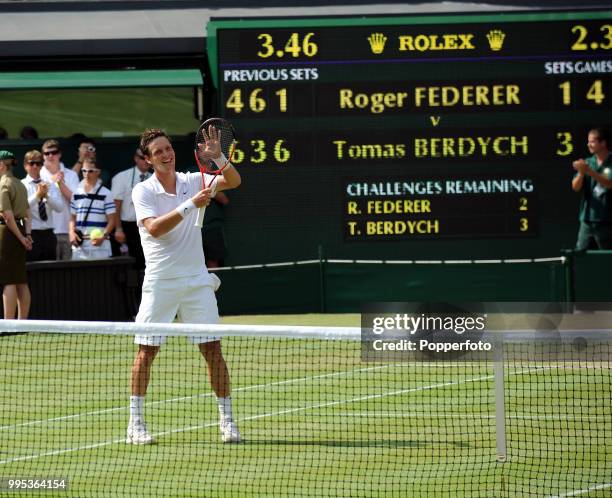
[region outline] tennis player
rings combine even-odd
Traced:
[[[219,279],[207,271],[204,260],[200,231],[195,225],[198,209],[209,204],[215,192],[237,187],[242,183],[239,173],[230,163],[213,183],[212,188],[202,189],[201,173],[176,173],[175,154],[170,139],[162,129],[147,129],[141,137],[140,148],[148,164],[154,169],[154,174],[147,180],[136,185],[132,194],[146,265],[141,302],[135,322],[170,323],[177,316],[183,323],[219,323],[217,303],[214,293],[219,284]],[[130,417],[126,440],[128,444],[151,444],[154,440],[146,427],[143,407],[152,363],[165,339],[163,336],[137,335],[135,341],[139,348],[133,365],[131,379]],[[208,366],[208,375],[219,406],[222,442],[240,442],[240,434],[233,420],[229,374],[221,349],[219,337],[200,336],[189,339],[197,345]],[[203,145],[202,158],[213,160],[221,166],[225,163],[216,130],[210,130],[210,136]]]

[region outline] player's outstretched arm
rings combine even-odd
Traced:
[[[142,222],[144,226],[152,237],[157,238],[166,234],[174,228],[193,211],[201,207],[207,206],[211,200],[211,189],[207,188],[200,191],[187,201],[168,213],[162,216],[145,218]]]
[[[236,188],[241,184],[241,177],[237,169],[230,164],[225,168],[220,176],[216,181],[216,185],[215,192],[219,192],[225,190]]]

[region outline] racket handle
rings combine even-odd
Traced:
[[[198,212],[196,221],[195,226],[202,229],[204,217],[206,209],[206,207],[198,208]]]

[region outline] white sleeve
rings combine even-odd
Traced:
[[[63,210],[64,206],[63,199],[57,185],[50,183],[49,187],[47,199],[47,203],[53,211],[60,212]]]
[[[73,194],[77,191],[80,183],[78,176],[74,171],[65,168],[64,173],[64,181]]]
[[[35,208],[38,204],[38,199],[36,194],[36,190],[35,190],[28,194],[28,203],[31,209]],[[29,190],[29,186],[24,183],[24,186],[26,186],[26,189]]]
[[[104,210],[106,215],[113,214],[116,212],[116,208],[113,197],[111,191],[104,187],[103,186],[101,193],[105,196],[104,203]]]
[[[155,193],[143,187],[143,183],[138,183],[132,191],[132,198],[136,214],[137,226],[143,226],[142,221],[147,218],[160,216],[160,213],[157,213],[155,209]]]
[[[125,196],[126,192],[124,177],[124,172],[117,173],[112,179],[111,186],[111,191],[113,199],[123,201]]]

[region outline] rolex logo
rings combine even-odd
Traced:
[[[367,38],[370,45],[371,49],[374,54],[380,54],[383,52],[387,38],[384,34],[380,33],[373,33]]]
[[[490,31],[487,35],[487,37],[491,50],[496,51],[501,51],[506,34],[500,30],[495,29]]]

